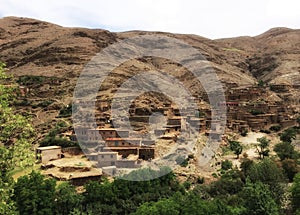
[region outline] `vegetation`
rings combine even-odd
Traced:
[[[284,142],[288,142],[291,143],[296,137],[297,132],[295,128],[289,128],[285,130],[280,136],[280,140]]]
[[[279,125],[274,125],[270,127],[270,130],[276,132],[280,131],[281,130],[281,126]]]
[[[240,142],[236,141],[229,141],[230,147],[230,149],[235,153],[233,154],[237,155],[237,159],[238,159],[240,154],[242,153],[243,149],[243,148]]]
[[[24,76],[20,76],[17,81],[17,83],[21,84],[22,85],[29,86],[27,85],[39,84],[43,83],[45,81],[45,77],[43,76],[36,76],[30,75],[26,75]]]
[[[63,121],[61,121],[56,124],[56,125],[44,138],[40,143],[40,146],[52,146],[54,145],[64,147],[71,147],[78,146],[78,143],[73,141],[71,141],[65,138],[59,137],[58,135],[68,130],[68,125]]]
[[[249,111],[252,115],[255,115],[264,114],[264,112],[259,110],[253,109]]]
[[[34,155],[32,149],[32,144],[34,135],[34,131],[27,118],[14,112],[14,110],[10,106],[10,102],[12,102],[15,89],[10,86],[6,86],[5,83],[8,77],[5,73],[5,65],[0,62],[0,170],[1,168],[0,177],[0,214],[16,214],[15,207],[15,203],[12,199],[13,191],[13,181],[10,172],[17,167],[23,168],[34,164]]]
[[[259,154],[260,158],[264,158],[265,156],[269,156],[269,144],[270,140],[265,137],[261,137],[263,138],[259,138],[256,140],[260,143],[257,146],[257,150]]]
[[[298,131],[294,128],[285,130],[281,135],[281,142],[276,145],[274,149],[278,156],[268,158],[270,141],[265,137],[259,138],[257,148],[261,160],[251,160],[246,157],[242,158],[241,169],[234,168],[231,161],[226,160],[221,163],[222,170],[218,173],[214,173],[215,180],[208,184],[204,182],[204,178],[199,177],[194,180],[179,182],[175,175],[169,168],[163,167],[156,171],[148,168],[133,171],[124,178],[116,178],[112,180],[92,181],[86,184],[81,192],[77,192],[75,187],[68,182],[57,182],[53,179],[47,178],[40,173],[34,171],[27,175],[19,177],[17,181],[12,180],[11,174],[16,168],[32,166],[34,162],[34,155],[31,148],[34,135],[29,119],[16,113],[11,107],[11,100],[14,94],[14,89],[3,84],[7,77],[4,72],[4,65],[0,64],[0,169],[0,214],[7,215],[50,215],[54,214],[65,215],[113,214],[152,215],[184,214],[203,215],[209,214],[218,215],[279,214],[300,214],[300,190],[299,155],[292,143]],[[60,121],[48,134],[41,144],[69,145],[74,143],[59,137],[59,134],[69,129],[65,121]],[[234,141],[229,141],[230,147],[238,159],[243,150],[241,143]],[[178,157],[177,163],[186,167],[190,159],[194,159],[193,154],[186,157]],[[69,110],[65,111],[61,114],[66,114]],[[292,184],[288,188],[288,182]]]
[[[66,106],[61,109],[59,113],[59,117],[70,117],[72,114],[72,104],[70,104]]]
[[[57,186],[53,179],[47,179],[38,172],[33,172],[29,175],[20,177],[13,187],[14,191],[9,199],[16,207],[16,213],[25,214],[60,214],[64,215],[73,214],[130,214],[134,215],[139,214],[198,214],[202,215],[211,214],[237,215],[258,214],[286,214],[289,208],[283,210],[283,198],[287,192],[290,192],[291,208],[295,211],[299,210],[299,205],[300,174],[296,175],[290,191],[286,189],[287,185],[287,181],[282,170],[275,162],[270,159],[263,159],[257,163],[245,161],[242,170],[234,169],[230,169],[222,174],[220,178],[214,182],[207,184],[194,182],[193,187],[190,181],[179,183],[174,174],[170,169],[162,168],[158,171],[147,169],[142,169],[131,172],[126,178],[129,179],[135,179],[137,181],[127,180],[117,178],[113,181],[109,181],[104,178],[102,182],[92,181],[85,185],[84,193],[76,193],[75,187],[67,182],[62,183]],[[161,177],[151,180],[147,180],[157,175],[162,175]]]
[[[227,170],[231,169],[233,165],[231,161],[227,160],[223,161],[222,160],[221,167],[223,170]]]

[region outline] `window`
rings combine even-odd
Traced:
[[[104,155],[100,156],[103,158],[104,158]]]
[[[115,164],[115,162],[111,162],[111,165],[114,166]]]
[[[111,158],[113,158],[113,155],[111,155]]]

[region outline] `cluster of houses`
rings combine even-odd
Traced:
[[[233,88],[229,90],[226,94],[226,102],[219,105],[226,105],[227,109],[227,127],[236,132],[241,132],[246,130],[251,131],[249,130],[255,131],[266,130],[273,126],[278,126],[282,129],[290,127],[295,126],[297,123],[293,109],[289,107],[281,101],[266,101],[263,99],[266,94],[266,89],[259,87],[252,87],[254,86],[246,88]],[[274,85],[274,89],[282,91],[285,90],[286,87]]]
[[[169,101],[164,101],[163,105],[151,111],[161,113],[168,121],[162,128],[154,128],[155,141],[150,138],[142,138],[134,136],[129,130],[113,127],[110,111],[111,105],[110,101],[99,99],[92,101],[79,101],[81,106],[89,107],[95,104],[97,108],[95,116],[98,127],[92,128],[81,126],[76,127],[76,131],[66,135],[73,141],[83,141],[87,158],[95,163],[97,167],[110,174],[114,174],[118,168],[137,168],[141,166],[144,161],[151,161],[155,159],[156,141],[162,139],[166,139],[176,141],[178,137],[183,131],[187,131],[191,128],[196,128],[198,133],[203,133],[217,141],[222,140],[224,128],[226,127],[226,131],[237,132],[266,130],[273,126],[278,126],[282,129],[293,126],[297,124],[293,110],[281,102],[276,101],[270,102],[263,99],[265,95],[266,91],[263,87],[252,86],[240,88],[236,86],[227,87],[225,102],[219,102],[217,106],[221,109],[226,108],[226,124],[222,125],[222,118],[212,118],[213,111],[206,106],[199,106],[200,115],[187,115],[184,110],[180,110]],[[51,160],[60,159],[63,153],[61,148],[56,146],[49,147],[39,147],[37,150],[37,158],[46,163]],[[130,117],[130,121],[139,123],[139,125],[149,123],[149,114],[143,108],[134,106],[129,109]],[[282,92],[286,92],[286,86],[280,86],[274,85],[272,90]],[[208,101],[208,98],[203,97],[198,99]]]

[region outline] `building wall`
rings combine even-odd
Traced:
[[[52,160],[60,159],[62,154],[62,153],[61,149],[49,149],[51,150],[47,150],[41,151],[41,161],[42,163],[46,163]]]

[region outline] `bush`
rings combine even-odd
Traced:
[[[45,78],[44,76],[36,76],[30,75],[26,75],[24,76],[20,76],[17,81],[17,83],[21,84],[22,85],[29,86],[27,85],[42,84],[44,82]]]
[[[186,159],[182,156],[178,156],[175,161],[176,161],[177,164],[183,167],[187,167],[188,163],[188,159]]]
[[[273,131],[277,132],[281,130],[281,126],[279,125],[273,125],[275,126],[271,126],[270,129],[272,131]]]
[[[70,117],[72,114],[72,104],[70,104],[60,110],[59,115],[59,117]]]
[[[223,161],[222,160],[221,166],[222,170],[227,170],[231,169],[233,165],[231,161],[227,160]]]
[[[202,184],[203,184],[205,179],[203,178],[205,177],[198,177],[197,179],[197,183]]]
[[[241,132],[241,136],[246,137],[248,133],[248,129],[243,129]]]
[[[58,137],[51,137],[47,136],[41,141],[40,146],[44,147],[45,146],[52,146],[56,145],[54,146],[69,147],[79,147],[78,142],[71,141],[67,139]]]
[[[251,109],[253,110],[248,111],[253,115],[255,115],[264,114],[264,112],[259,110]]]
[[[262,133],[269,134],[271,133],[271,131],[266,129],[263,129],[259,131]]]

